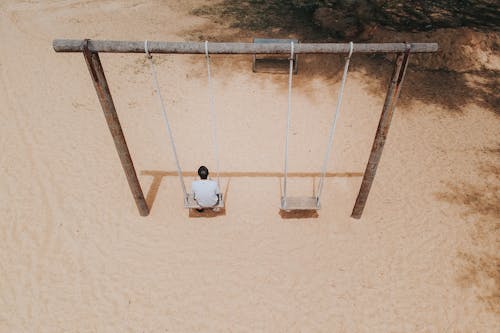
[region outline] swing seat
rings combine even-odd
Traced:
[[[253,72],[258,73],[256,72],[267,73],[288,74],[289,68],[289,56],[281,54],[260,55],[254,54],[252,68]],[[282,43],[290,44],[291,42],[298,43],[298,39],[281,39],[259,38],[254,38],[252,43],[257,44]],[[297,59],[296,53],[293,58],[293,73],[297,74],[298,70]]]
[[[200,209],[204,208],[205,209],[220,208],[224,208],[224,202],[222,194],[218,194],[219,198],[219,201],[217,205],[213,207],[202,207],[198,204],[194,198],[194,195],[191,193],[189,193],[187,199],[185,200],[184,207],[190,209]]]
[[[317,197],[287,197],[285,204],[285,199],[281,196],[281,210],[287,211],[300,210],[320,210],[320,205],[318,201]]]

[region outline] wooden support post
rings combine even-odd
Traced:
[[[106,120],[113,139],[130,188],[141,216],[146,216],[150,213],[140,185],[126,142],[112,98],[98,53],[92,52],[88,49],[88,41],[84,41],[83,52],[96,91]]]
[[[388,133],[395,108],[404,78],[409,58],[410,51],[409,49],[404,53],[398,53],[395,63],[389,86],[376,133],[367,165],[364,174],[359,192],[351,216],[357,219],[361,218],[376,172],[382,153]]]

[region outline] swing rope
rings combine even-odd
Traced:
[[[160,88],[156,68],[153,61],[152,56],[149,52],[147,39],[144,44],[145,52],[150,62],[151,71],[157,93],[161,108],[166,130],[168,134],[170,141],[177,169],[179,179],[183,192],[186,203],[188,199],[188,195],[185,184],[183,180],[182,172],[177,153],[177,151],[172,132],[169,121],[167,116],[167,112]]]
[[[334,138],[334,134],[338,117],[341,107],[344,89],[347,77],[350,60],[353,52],[353,42],[350,42],[350,48],[348,56],[346,58],[342,79],[341,84],[338,95],[338,99],[336,107],[335,113],[332,124],[330,129],[329,140],[323,164],[321,176],[318,186],[317,196],[316,198],[318,207],[320,203],[320,197],[322,193],[328,163],[333,145]]]
[[[291,53],[289,61],[289,69],[288,92],[288,105],[287,120],[285,142],[285,155],[284,172],[283,195],[283,200],[282,205],[286,208],[287,190],[287,185],[288,163],[288,156],[289,138],[289,134],[291,119],[292,87],[293,68],[294,62],[294,43],[292,40],[291,45]]]
[[[212,135],[212,139],[214,147],[214,154],[216,162],[216,170],[217,184],[220,190],[220,171],[219,154],[219,150],[217,138],[217,121],[214,103],[213,85],[211,75],[211,65],[210,56],[208,52],[208,41],[205,41],[205,52],[207,63],[207,71],[209,96],[209,100],[211,119]]]

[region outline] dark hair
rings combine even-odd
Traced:
[[[198,175],[199,175],[201,179],[207,179],[208,175],[209,175],[209,171],[207,167],[203,166],[200,166],[198,170]]]

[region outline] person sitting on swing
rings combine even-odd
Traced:
[[[208,168],[204,166],[199,166],[198,173],[200,180],[193,181],[191,187],[194,198],[197,203],[201,208],[196,209],[199,212],[203,212],[204,208],[213,208],[218,205],[220,198],[220,190],[218,185],[216,181],[208,179],[209,172]]]

